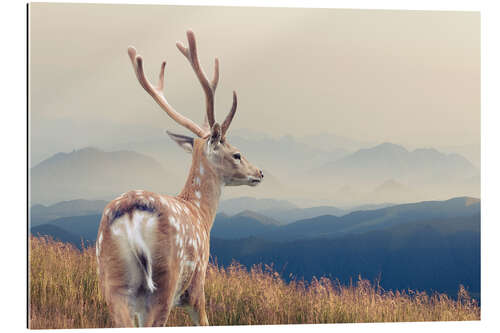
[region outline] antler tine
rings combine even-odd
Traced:
[[[230,111],[226,117],[222,125],[222,137],[224,138],[229,127],[235,114],[237,106],[237,98],[236,91],[233,91],[233,103]]]
[[[152,85],[146,77],[144,72],[142,56],[138,55],[136,50],[132,45],[128,49],[128,54],[130,58],[137,78],[142,87],[146,90],[167,114],[175,121],[188,129],[200,137],[205,137],[207,133],[190,119],[185,117],[176,111],[167,101],[163,93],[164,83],[164,75],[166,63],[165,61],[162,62],[160,71],[158,84],[156,87]]]
[[[187,35],[189,48],[186,48],[181,42],[177,42],[176,45],[180,52],[187,58],[200,82],[205,93],[206,101],[206,112],[210,128],[215,123],[214,108],[214,96],[219,78],[219,62],[218,58],[215,58],[214,71],[214,79],[209,83],[208,79],[201,66],[198,59],[195,35],[191,30],[187,30]]]

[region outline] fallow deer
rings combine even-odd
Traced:
[[[221,126],[217,123],[214,116],[214,94],[219,80],[219,62],[216,57],[213,80],[209,82],[199,62],[195,37],[192,31],[187,31],[188,48],[177,42],[177,47],[190,63],[204,91],[206,100],[206,112],[204,124],[200,126],[175,111],[163,95],[165,62],[161,64],[159,83],[154,87],[144,75],[143,60],[133,46],[127,49],[138,81],[142,86],[171,118],[194,133],[198,139],[168,132],[169,136],[192,155],[192,164],[183,190],[176,196],[163,195],[142,190],[129,191],[109,203],[103,211],[96,244],[99,284],[109,308],[114,326],[120,327],[141,326],[164,326],[173,306],[186,307],[195,325],[208,325],[205,304],[204,283],[209,257],[210,232],[223,186],[238,185],[255,186],[263,180],[263,172],[248,162],[238,149],[229,144],[226,137],[229,126],[235,114],[237,103],[237,94],[233,91],[233,105]]]

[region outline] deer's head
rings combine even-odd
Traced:
[[[205,93],[206,101],[206,114],[204,124],[200,126],[182,115],[169,105],[163,93],[164,81],[164,73],[166,62],[162,62],[158,86],[153,86],[146,77],[144,73],[142,58],[133,47],[129,47],[128,53],[133,65],[138,81],[168,115],[178,123],[193,132],[197,138],[167,132],[171,138],[187,151],[193,154],[193,160],[205,159],[210,167],[221,180],[223,184],[228,186],[247,185],[254,186],[260,183],[264,177],[263,172],[248,161],[237,148],[229,144],[226,137],[227,131],[235,114],[237,105],[237,95],[233,90],[233,103],[230,111],[221,125],[215,121],[214,112],[214,97],[219,78],[219,60],[215,58],[214,76],[210,83],[200,64],[198,57],[195,37],[193,32],[189,30],[187,36],[189,45],[187,49],[181,42],[177,42],[177,48],[189,61]]]

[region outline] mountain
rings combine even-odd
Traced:
[[[93,148],[85,148],[68,153],[58,153],[40,163],[31,169],[31,202],[45,204],[59,201],[76,199],[84,197],[109,199],[118,194],[133,189],[146,189],[156,191],[164,190],[166,181],[169,175],[161,165],[152,158],[132,151],[122,151],[106,152]]]
[[[226,215],[218,214],[214,222],[211,232],[211,237],[230,239],[236,239],[245,238],[271,232],[277,229],[277,222],[254,212],[246,211],[239,214],[229,217]]]
[[[274,241],[290,241],[300,239],[325,238],[337,238],[347,234],[361,233],[413,222],[473,215],[480,213],[480,200],[468,197],[461,197],[442,201],[426,201],[408,204],[396,205],[378,209],[355,211],[341,216],[327,215],[317,216],[282,225],[275,228],[265,228],[262,223],[256,220],[245,220],[245,228],[237,227],[239,220],[227,217],[219,222],[217,216],[216,223],[221,223],[212,236],[219,238],[236,239],[252,236]]]
[[[331,206],[315,206],[317,207],[303,208],[297,208],[285,210],[268,209],[259,211],[261,213],[274,219],[279,221],[283,225],[291,223],[299,220],[308,219],[320,216],[327,215],[340,216],[344,215],[348,213],[346,210]]]
[[[222,201],[219,205],[218,210],[219,212],[223,212],[229,215],[233,215],[241,212],[247,210],[258,212],[269,211],[284,211],[298,208],[297,206],[285,200],[267,199],[259,199],[251,197],[246,196],[242,197],[234,198]],[[264,178],[267,178],[266,174]]]
[[[81,248],[82,237],[81,237],[66,230],[60,227],[50,224],[43,224],[35,227],[32,227],[30,232],[34,236],[49,236],[56,240],[63,242],[70,243],[80,248]]]
[[[31,221],[30,219],[31,226],[36,226],[48,221],[64,217],[81,216],[83,215],[100,214],[108,202],[103,200],[90,200],[78,199],[76,200],[72,200],[60,202],[49,206],[37,205],[32,206],[30,209]]]
[[[438,199],[458,194],[462,195],[479,196],[479,171],[475,166],[462,156],[454,153],[446,154],[432,148],[408,150],[402,146],[391,143],[384,143],[370,148],[361,149],[340,159],[325,164],[318,168],[312,168],[309,174],[318,186],[321,184],[332,193],[332,199],[342,203],[346,201],[357,202],[397,201],[401,202],[421,200],[428,197]],[[335,192],[335,188],[341,188]],[[369,190],[375,188],[374,192]]]
[[[363,180],[372,179],[379,180],[376,182],[381,182],[387,179],[399,179],[403,178],[415,181],[421,180],[428,181],[437,181],[440,183],[450,179],[463,179],[471,177],[478,174],[478,170],[468,161],[458,154],[445,154],[433,149],[416,149],[412,151],[408,151],[402,146],[390,143],[384,143],[374,147],[365,149],[361,149],[339,160],[327,164],[317,170],[321,175],[332,174],[338,177],[358,177]]]
[[[326,276],[348,285],[358,275],[372,281],[379,280],[383,289],[406,289],[444,292],[452,296],[456,296],[459,285],[463,285],[476,295],[480,293],[480,214],[475,214],[470,216],[448,217],[426,220],[419,220],[409,223],[356,234],[348,234],[333,240],[325,238],[305,239],[283,242],[277,242],[254,237],[237,240],[211,239],[211,255],[218,264],[226,266],[235,260],[248,267],[256,264],[271,265],[286,279],[292,278],[310,280],[314,277]]]
[[[415,203],[398,205],[388,207],[380,209],[363,211],[356,211],[340,217],[327,215],[299,221],[281,227],[276,232],[257,235],[260,237],[271,240],[293,240],[298,239],[323,237],[328,238],[336,238],[348,234],[357,233],[361,233],[413,222],[457,217],[462,216],[470,216],[480,213],[480,201],[476,198],[462,197],[443,201],[427,201]]]

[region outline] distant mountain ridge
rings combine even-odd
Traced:
[[[40,163],[31,169],[31,202],[43,204],[86,197],[97,198],[109,198],[117,194],[136,188],[158,191],[165,188],[164,183],[169,176],[162,166],[152,158],[132,151],[123,151],[107,152],[94,148],[85,148],[68,153],[58,153]]]
[[[64,201],[49,206],[39,205],[35,205],[30,208],[31,225],[35,226],[51,220],[55,220],[59,218],[94,214],[101,213],[108,202],[103,200],[91,200],[78,199],[74,200]]]
[[[438,199],[459,195],[470,196],[480,196],[479,170],[472,163],[460,155],[442,153],[433,148],[417,149],[410,151],[403,146],[391,143],[383,143],[376,146],[362,149],[336,160],[327,163],[319,167],[312,167],[309,172],[312,181],[319,187],[323,184],[331,193],[332,200],[344,205],[344,202],[377,202],[381,201],[402,202],[410,202],[419,201],[427,198]]]
[[[440,152],[435,149],[417,149],[410,151],[400,145],[389,143],[383,143],[373,147],[361,149],[351,154],[333,162],[327,164],[316,170],[322,174],[332,174],[336,176],[354,176],[364,179],[376,179],[380,180],[391,179],[397,179],[401,177],[405,177],[411,180],[441,180],[437,177],[453,178],[458,177],[468,178],[476,175],[478,171],[472,164],[463,157],[457,154],[445,154]]]
[[[248,218],[243,221],[232,217],[216,218],[212,232],[214,237],[224,239],[239,239],[253,236],[272,241],[290,241],[299,239],[326,238],[336,238],[347,234],[367,232],[418,221],[423,221],[435,219],[450,218],[461,216],[470,216],[480,213],[480,199],[461,197],[442,201],[426,201],[408,204],[396,205],[378,209],[355,211],[342,216],[324,215],[296,221],[285,225],[270,227],[255,219]]]

